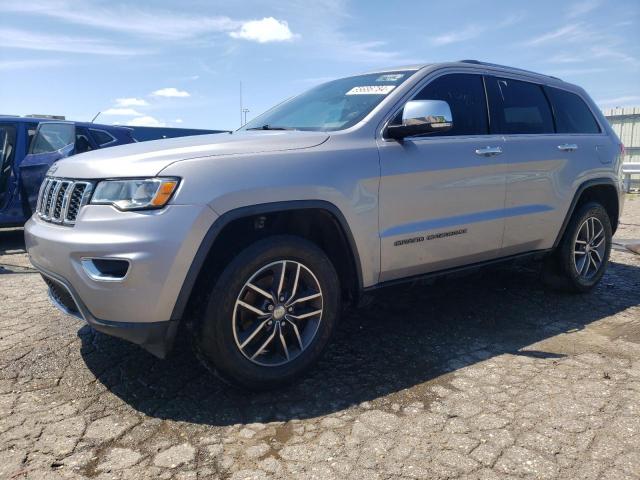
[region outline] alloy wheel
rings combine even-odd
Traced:
[[[240,290],[233,311],[233,332],[236,345],[242,354],[253,363],[263,366],[281,366],[294,360],[307,349],[315,337],[322,319],[323,305],[323,295],[319,282],[311,270],[300,262],[289,260],[282,260],[266,265],[253,274]]]
[[[606,249],[606,239],[604,227],[599,219],[595,217],[588,217],[582,224],[579,229],[574,244],[574,250],[573,254],[574,262],[574,266],[579,277],[586,279],[590,279],[596,275],[603,263]]]

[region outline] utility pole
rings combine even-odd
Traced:
[[[242,88],[242,82],[240,79],[239,85],[239,89],[240,107],[240,127],[244,126],[243,125],[242,120],[243,122],[243,107]]]

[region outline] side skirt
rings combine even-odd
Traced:
[[[363,289],[364,293],[375,291],[379,289],[401,284],[424,280],[434,279],[464,272],[476,270],[492,265],[511,262],[515,262],[519,260],[529,259],[544,258],[553,252],[553,248],[528,252],[476,263],[427,273],[383,282],[377,284]]]

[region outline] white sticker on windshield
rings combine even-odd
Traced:
[[[385,95],[392,91],[396,87],[392,85],[375,85],[373,86],[362,86],[354,87],[344,95]]]
[[[385,74],[383,75],[382,75],[376,79],[376,82],[395,82],[403,78],[405,74]]]

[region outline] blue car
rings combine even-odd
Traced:
[[[22,226],[31,215],[36,205],[39,188],[49,167],[57,160],[76,154],[102,148],[135,142],[131,128],[69,121],[52,121],[46,118],[16,117],[0,116],[0,227]]]

